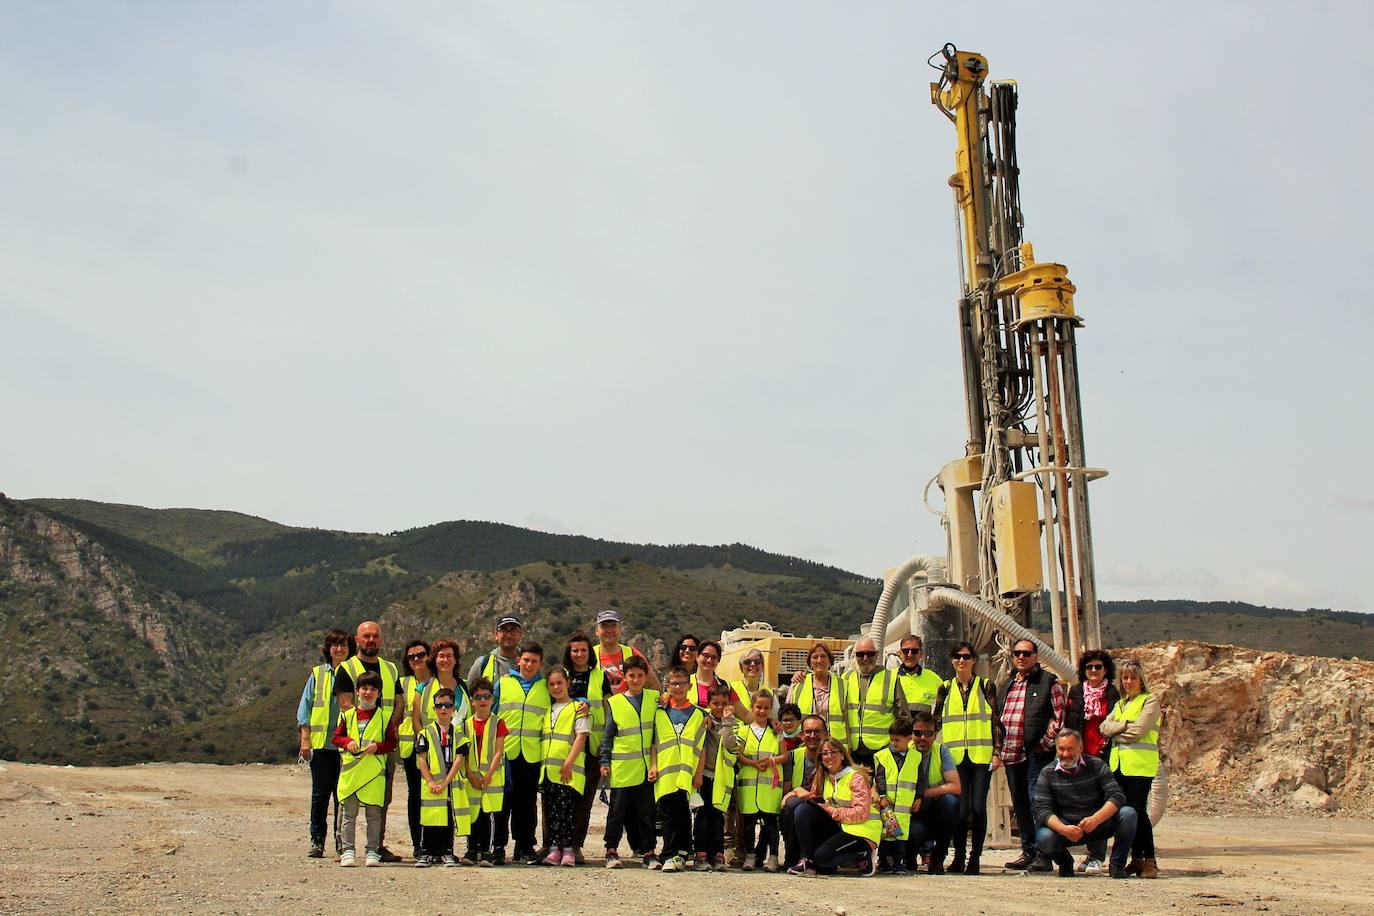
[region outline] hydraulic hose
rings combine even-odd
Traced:
[[[985,621],[1004,633],[1018,640],[1030,640],[1038,646],[1040,663],[1067,681],[1074,681],[1078,678],[1075,666],[1034,633],[991,604],[977,597],[952,588],[937,588],[932,590],[929,597],[932,604],[956,607]]]
[[[866,635],[874,640],[880,647],[884,645],[891,608],[897,594],[910,578],[918,572],[940,572],[939,578],[943,578],[945,567],[944,557],[927,555],[915,555],[909,559],[887,577]]]

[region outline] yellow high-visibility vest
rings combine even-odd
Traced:
[[[692,783],[705,741],[705,714],[695,705],[679,733],[670,718],[666,709],[658,708],[655,716],[654,741],[657,776],[654,787],[656,801],[673,792],[681,790],[690,794],[693,790]]]
[[[846,689],[848,693],[847,712],[847,724],[849,731],[849,745],[852,750],[862,747],[875,751],[886,745],[889,739],[889,729],[895,720],[894,708],[898,679],[891,669],[883,668],[875,671],[870,679],[867,690],[860,696],[858,671],[851,671],[846,676]]]
[[[910,820],[919,780],[922,756],[919,751],[909,748],[900,768],[897,764],[894,752],[890,746],[878,751],[874,756],[875,769],[880,766],[883,772],[887,797],[893,804],[893,810],[902,829],[904,839],[910,835]]]
[[[610,788],[624,788],[644,783],[647,778],[649,748],[653,739],[654,719],[660,696],[658,691],[646,689],[642,692],[640,709],[636,710],[625,694],[614,694],[609,701],[609,712],[617,728],[610,753]]]
[[[327,747],[338,725],[338,716],[337,707],[332,704],[335,669],[329,664],[325,663],[315,666],[312,670],[314,688],[309,720],[310,747],[317,750]],[[331,718],[331,708],[335,712]]]
[[[496,698],[497,712],[508,728],[505,744],[505,754],[508,759],[523,759],[529,762],[538,763],[543,761],[542,748],[543,723],[552,703],[545,679],[541,677],[526,691],[520,681],[514,675],[507,675],[500,680]]]
[[[835,807],[848,807],[853,797],[852,780],[863,776],[850,767],[845,767],[841,772],[833,776],[826,774],[822,794],[827,803]],[[880,814],[876,805],[876,795],[870,805],[869,817],[859,824],[840,824],[841,828],[844,832],[863,838],[877,845],[881,840],[883,827]]]
[[[771,813],[775,814],[780,811],[783,792],[781,767],[776,766],[763,770],[750,766],[739,766],[736,778],[736,796],[741,814]],[[736,729],[736,735],[741,745],[737,755],[756,759],[765,756],[777,756],[780,752],[780,742],[775,732],[765,724],[761,737],[755,734],[751,725],[741,723]]]
[[[381,807],[385,802],[385,777],[383,757],[376,754],[353,754],[344,749],[341,753],[340,772],[336,793],[340,803],[356,794],[361,804]],[[378,706],[360,733],[358,725],[358,709],[352,708],[343,711],[341,719],[351,740],[358,743],[360,749],[385,741],[387,717]]]
[[[993,730],[992,713],[984,692],[984,679],[974,676],[970,687],[969,701],[966,707],[957,679],[947,681],[944,709],[941,724],[941,735],[944,745],[949,748],[956,765],[967,759],[977,764],[985,765],[990,764],[993,756]]]
[[[484,776],[488,767],[504,744],[498,744],[499,718],[491,716],[485,721],[482,739],[478,740],[474,722],[476,716],[469,716],[465,721],[465,731],[472,757],[472,770]],[[490,781],[479,791],[470,786],[468,790],[471,814],[474,819],[478,812],[497,813],[502,809],[504,800],[504,780],[505,768],[504,764],[495,770]]]
[[[389,723],[396,701],[396,686],[398,678],[398,669],[392,662],[378,657],[378,663],[382,686],[377,707]],[[341,667],[348,672],[356,690],[357,679],[367,670],[360,657],[355,655],[346,660]]]
[[[562,779],[561,771],[576,739],[575,725],[577,720],[578,700],[572,700],[560,711],[555,722],[552,709],[546,713],[542,732],[544,777],[548,782],[572,787],[580,794],[585,786],[585,753],[580,753],[573,763],[571,779]]]
[[[420,783],[420,819],[423,826],[443,826],[447,823],[451,823],[457,836],[469,836],[472,813],[465,777],[466,767],[460,762],[456,777],[444,793],[436,795],[429,790],[428,782],[422,779]],[[426,760],[430,775],[438,781],[447,775],[440,752],[440,726],[435,722],[426,727],[423,733],[428,746]],[[451,726],[450,740],[454,743],[453,752],[455,759],[464,755],[464,746],[461,742],[464,737],[462,728]]]
[[[1123,744],[1112,743],[1109,759],[1109,769],[1125,776],[1155,777],[1158,773],[1159,763],[1158,740],[1160,719],[1156,718],[1149,732],[1139,738],[1136,742]],[[1143,692],[1130,700],[1123,698],[1118,701],[1110,716],[1117,721],[1132,722],[1141,715],[1149,694]]]
[[[829,703],[826,715],[828,735],[843,743],[848,743],[846,688],[843,678],[833,672],[830,676],[830,688]],[[813,714],[815,710],[814,683],[812,674],[808,673],[798,687],[793,700],[798,706],[804,717]]]

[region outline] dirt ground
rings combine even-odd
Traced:
[[[1169,816],[1158,831],[1161,878],[1153,882],[1006,874],[994,866],[980,877],[824,878],[811,880],[758,873],[662,874],[629,867],[613,875],[601,868],[414,869],[409,863],[344,871],[331,859],[305,858],[309,773],[304,767],[165,764],[82,769],[2,763],[0,772],[0,913],[49,913],[56,904],[92,912],[335,913],[340,889],[374,895],[383,913],[603,912],[606,882],[613,882],[621,899],[642,901],[644,911],[682,914],[784,912],[848,914],[920,910],[969,913],[1174,912],[1205,907],[1298,914],[1367,911],[1374,896],[1374,819]],[[396,852],[409,853],[401,783],[389,822],[388,843]],[[1011,855],[992,850],[984,863],[997,866]]]

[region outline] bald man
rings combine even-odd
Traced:
[[[898,716],[906,715],[907,705],[898,673],[882,664],[881,651],[872,638],[864,637],[855,642],[854,655],[857,669],[845,675],[846,722],[852,756],[854,761],[872,769],[874,753],[888,744],[888,730]]]
[[[356,653],[341,665],[335,677],[335,690],[341,710],[351,708],[353,704],[354,685],[357,678],[368,670],[381,676],[383,687],[378,703],[379,713],[389,718],[388,729],[396,729],[404,715],[404,702],[397,702],[397,697],[404,697],[397,667],[391,662],[380,657],[382,634],[377,621],[365,621],[359,625],[355,633]],[[402,859],[384,845],[386,816],[392,797],[394,771],[399,760],[399,750],[392,750],[387,756],[385,764],[385,793],[382,814],[382,829],[379,849],[383,862],[398,862]]]

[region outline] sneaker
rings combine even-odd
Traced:
[[[679,855],[675,855],[665,860],[662,864],[662,871],[666,873],[685,870],[685,863],[683,857]]]
[[[980,874],[980,862],[978,858],[970,858],[966,863],[961,873],[968,876],[976,876]]]
[[[1026,869],[1032,872],[1048,873],[1054,869],[1054,865],[1046,855],[1042,854],[1037,854]],[[1073,871],[1073,865],[1071,856],[1068,865],[1069,870]]]
[[[714,856],[713,861],[711,866],[712,870],[721,872],[728,871],[729,866],[723,853],[719,853]]]
[[[1090,856],[1080,863],[1078,870],[1083,873],[1089,876],[1100,876],[1103,872],[1102,862],[1096,858]]]
[[[661,868],[661,863],[653,853],[643,855],[642,862],[644,868],[650,870],[656,870]]]
[[[751,854],[745,856],[741,868],[741,870],[746,872],[755,870],[757,863],[757,857]]]
[[[857,863],[859,877],[874,877],[877,873],[878,854],[876,848],[870,850],[865,854],[860,854]]]
[[[894,876],[898,877],[905,876],[909,874],[904,862],[900,859],[894,859],[891,866],[890,873]]]
[[[477,865],[481,857],[470,851],[458,859],[459,865],[470,867]]]
[[[402,861],[402,857],[391,851],[384,845],[377,850],[380,862],[397,863]]]
[[[340,864],[343,867],[354,867],[356,864],[356,854],[354,850],[346,850],[341,853]]]
[[[816,870],[807,859],[800,859],[798,863],[787,870],[788,874],[804,877],[816,877]]]
[[[431,859],[428,855],[420,854],[415,857],[414,867],[419,868],[429,868],[433,864]]]
[[[323,856],[324,845],[322,841],[312,841],[307,857],[314,858],[322,858]]]
[[[879,862],[879,870],[880,874],[888,874],[893,872],[894,868],[894,861],[890,858],[881,858]]]
[[[483,856],[477,860],[477,866],[482,867],[489,868],[494,866],[491,856]]]
[[[441,858],[442,865],[445,867],[458,867],[460,864],[460,860],[450,853],[444,853]]]
[[[1025,870],[1032,864],[1034,857],[1031,855],[1024,852],[1017,858],[1004,864],[1004,868],[1008,870]]]
[[[526,865],[537,865],[541,861],[538,855],[532,850],[518,851],[517,850],[513,858],[516,863]]]
[[[553,866],[560,866],[562,859],[562,855],[561,850],[557,848],[553,848],[549,853],[542,861],[544,865]]]
[[[578,865],[577,856],[573,847],[563,849],[560,864],[565,867],[575,867]]]
[[[367,851],[364,864],[367,867],[380,867],[384,861],[380,851]]]
[[[622,864],[617,852],[613,850],[607,850],[605,854],[605,867],[609,869],[620,869]]]
[[[506,863],[505,849],[497,850],[492,853],[489,861],[493,866],[500,867],[504,866]]]
[[[682,870],[694,870],[696,859],[697,858],[690,853],[688,853],[682,856],[683,860]]]
[[[581,866],[585,865],[586,863],[582,848],[580,846],[571,848],[574,856],[576,865]]]
[[[770,854],[766,859],[763,865],[763,869],[768,872],[773,873],[779,872],[780,868],[777,856]]]
[[[1109,876],[1114,879],[1123,879],[1131,877],[1131,873],[1125,867],[1112,862],[1109,866]]]

